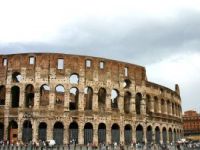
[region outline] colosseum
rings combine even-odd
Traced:
[[[28,53],[24,54],[20,54],[0,55],[0,139],[15,142],[19,140],[26,142],[30,141],[54,139],[57,144],[66,144],[73,140],[78,144],[97,143],[105,143],[110,144],[114,142],[119,143],[129,144],[133,142],[158,143],[167,143],[175,141],[183,135],[181,99],[178,85],[176,83],[174,91],[168,88],[148,81],[145,68],[141,66],[124,62],[102,58],[54,53]]]

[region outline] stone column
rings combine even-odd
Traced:
[[[132,134],[132,138],[133,142],[136,142],[136,128],[137,127],[133,126]]]
[[[111,122],[107,123],[106,128],[106,136],[107,144],[111,144],[111,127],[110,123]]]
[[[135,96],[131,97],[130,104],[130,111],[132,114],[136,114],[135,105],[135,97],[133,97]]]
[[[118,98],[118,106],[120,113],[124,113],[124,97],[120,95]]]
[[[93,143],[97,145],[98,145],[98,125],[94,124],[93,132],[94,134],[93,139]]]
[[[11,88],[7,86],[5,87],[6,89],[6,91],[5,95],[6,93],[5,100],[5,108],[9,108],[7,107],[12,106],[11,101],[12,103],[11,98]]]
[[[78,104],[79,102],[78,107],[79,112],[80,111],[84,111],[85,104],[84,99],[84,91],[80,91],[79,94],[79,99]]]
[[[124,130],[124,126],[122,122],[120,125],[120,139],[121,145],[123,143],[124,145],[125,141]]]
[[[146,114],[146,109],[145,104],[146,106],[145,102],[146,104],[145,99],[147,98],[143,97],[142,96],[141,105],[140,103],[141,114],[144,115]]]
[[[18,140],[22,141],[22,134],[23,130],[22,132],[23,128],[23,123],[24,119],[23,121],[19,116],[18,121]]]
[[[52,110],[54,109],[55,101],[55,92],[53,86],[52,86],[50,91],[48,92],[50,92],[49,95],[49,109]]]
[[[84,126],[81,124],[80,123],[78,130],[79,130],[79,134],[78,138],[79,144],[84,144]]]
[[[32,126],[33,136],[32,134],[33,137],[32,138],[34,142],[38,140],[38,128],[37,121],[36,120],[32,120]]]
[[[69,126],[65,124],[64,125],[64,144],[68,144],[69,142],[69,129],[68,131],[69,127]]]
[[[52,121],[50,120],[48,121],[47,130],[47,140],[53,139],[53,126],[54,126]]]
[[[94,92],[93,96],[92,109],[94,111],[98,111],[98,93],[96,92]]]
[[[69,109],[70,95],[70,91],[67,90],[64,95],[64,107],[65,111],[68,111]]]
[[[4,119],[4,139],[8,139],[9,138],[8,135],[8,130],[9,120],[8,115],[5,114]],[[5,110],[4,113],[8,113],[9,112],[5,112],[9,110]]]
[[[20,86],[20,96],[19,103],[19,107],[24,108],[25,106],[25,96],[24,87],[25,89],[24,85],[22,86]]]
[[[169,104],[170,114],[168,115],[172,115],[172,103]]]
[[[106,111],[111,111],[111,90],[109,90],[111,89],[107,90],[106,103]]]
[[[40,104],[40,88],[38,87],[35,88],[34,99],[34,106],[32,106],[36,109],[38,109]]]
[[[154,110],[154,100],[151,96],[150,99],[150,112],[152,112],[153,114]]]
[[[160,130],[160,142],[162,145],[163,141],[163,133],[161,128]]]
[[[145,125],[143,128],[143,139],[146,144],[147,142],[147,136],[146,135],[147,129]]]

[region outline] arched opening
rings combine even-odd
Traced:
[[[0,140],[4,140],[4,124],[2,123],[0,123]]]
[[[75,87],[74,87],[70,89],[70,98],[69,109],[72,110],[78,110],[78,104],[79,94],[79,90]]]
[[[113,124],[111,129],[112,143],[116,143],[119,144],[120,142],[120,128],[118,124]]]
[[[124,88],[129,88],[131,84],[131,81],[129,79],[125,79],[123,85]]]
[[[63,143],[63,137],[64,131],[64,127],[62,123],[63,122],[56,122],[54,125],[53,134],[53,138],[55,141],[57,145],[62,145]]]
[[[32,126],[31,121],[27,120],[25,120],[23,124],[23,127],[22,140],[25,144],[26,143],[30,142],[32,139]]]
[[[47,139],[47,124],[45,122],[41,122],[39,125],[38,135],[38,139],[42,141],[46,141]]]
[[[132,128],[130,124],[127,124],[124,128],[124,135],[125,143],[126,145],[130,145],[132,141]]]
[[[75,73],[74,73],[70,75],[70,84],[78,84],[79,82],[79,75]]]
[[[139,114],[137,115],[141,114],[141,103],[142,97],[141,93],[137,93],[136,96],[136,105],[135,103],[136,110],[136,114]]]
[[[40,89],[40,106],[45,106],[49,105],[49,97],[50,87],[47,85],[45,84],[41,86]]]
[[[104,123],[100,123],[98,127],[98,141],[99,145],[101,143],[106,143],[106,125]]]
[[[84,94],[85,102],[85,110],[92,110],[92,105],[93,91],[91,87],[86,87],[84,91],[85,95]]]
[[[172,143],[172,137],[173,139],[172,134],[172,129],[170,127],[168,132],[169,136],[169,142]]]
[[[19,103],[20,93],[20,88],[17,86],[13,86],[11,89],[11,102],[12,100],[11,104],[12,108],[16,108],[19,107]]]
[[[75,143],[77,144],[78,142],[78,124],[76,122],[72,122],[69,127],[69,142],[72,143],[70,142]]]
[[[147,95],[146,98],[146,113],[149,114],[150,114],[151,104],[150,99],[151,99],[149,95]]]
[[[164,113],[165,113],[165,103],[164,99],[161,99],[161,112]]]
[[[160,142],[160,130],[158,126],[155,128],[155,140],[156,144],[159,144]]]
[[[131,93],[130,92],[126,92],[124,95],[124,112],[126,113],[130,113],[130,109],[131,97]]]
[[[22,77],[20,73],[18,72],[13,72],[12,75],[12,82],[17,83],[21,81]]]
[[[106,90],[104,88],[100,88],[98,92],[98,103],[99,111],[105,111],[105,107],[106,97]]]
[[[1,85],[0,88],[0,105],[5,105],[5,101],[6,89],[4,85]]]
[[[159,102],[158,104],[158,99],[155,95],[154,100],[154,112],[157,113],[158,113],[158,106]]]
[[[64,94],[65,90],[63,85],[57,85],[55,90],[57,91],[55,93],[56,97],[55,95],[56,101],[55,99],[55,104],[59,105],[63,105],[64,103]]]
[[[114,109],[118,109],[118,102],[119,92],[115,89],[114,88],[111,92],[111,108]]]
[[[136,142],[138,143],[142,143],[143,141],[143,127],[140,125],[139,124],[136,128]]]
[[[84,127],[84,143],[85,145],[89,143],[93,143],[93,127],[91,123],[86,123]]]
[[[26,86],[25,93],[25,107],[30,108],[32,108],[34,105],[34,89],[33,85],[30,84]]]
[[[149,126],[148,125],[146,133],[147,143],[148,144],[152,143],[152,128],[153,127]]]
[[[178,141],[177,140],[176,130],[174,128],[174,142]]]
[[[164,144],[167,144],[167,131],[165,127],[164,127],[162,131],[163,141]]]
[[[9,122],[8,131],[8,135],[10,143],[16,143],[17,142],[18,132],[18,125],[16,121],[13,120]]]

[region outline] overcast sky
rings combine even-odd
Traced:
[[[0,1],[0,53],[3,54],[31,52],[55,52],[86,55],[115,59],[145,66],[147,71],[148,80],[168,87],[174,90],[175,83],[179,83],[181,93],[183,110],[194,109],[200,112],[200,99],[199,95],[200,89],[200,1],[169,0],[165,1],[159,0],[141,0],[137,1],[131,0],[75,0],[71,1],[63,0],[22,0],[14,1],[9,0],[5,1]]]

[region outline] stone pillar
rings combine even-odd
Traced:
[[[118,99],[118,106],[120,113],[124,113],[124,97],[123,96],[119,96]]]
[[[8,131],[9,119],[7,115],[5,115],[4,118],[4,139],[8,139],[9,138],[8,135]],[[5,112],[9,110],[5,110],[4,113],[8,113],[9,112]]]
[[[5,100],[5,108],[9,108],[7,107],[12,106],[11,102],[12,104],[11,97],[11,88],[7,86],[8,87],[4,87],[6,88],[6,91],[5,95],[6,93]]]
[[[150,112],[152,112],[153,114],[154,110],[154,100],[151,96],[150,99]]]
[[[64,107],[65,111],[68,111],[69,109],[70,95],[70,91],[66,91],[64,95]]]
[[[146,109],[145,104],[146,106],[145,102],[146,104],[145,99],[145,97],[142,97],[140,108],[141,110],[141,114],[144,115],[146,114]]]
[[[33,136],[32,134],[33,137],[32,138],[34,142],[37,141],[38,141],[38,128],[37,121],[36,120],[32,120],[32,126]]]
[[[50,92],[49,95],[49,109],[52,110],[54,109],[55,101],[55,94],[54,87],[51,87],[51,90],[48,92]]]
[[[20,118],[18,118],[18,140],[22,141],[22,133],[23,131],[22,132],[23,128],[23,121],[25,121]]]
[[[79,94],[79,99],[78,104],[79,102],[78,107],[79,112],[80,111],[84,111],[85,104],[84,99],[84,91],[80,91]]]
[[[147,136],[146,135],[147,129],[145,125],[143,128],[143,139],[146,144],[147,142]]]
[[[54,126],[53,122],[49,120],[48,122],[47,129],[47,140],[53,139],[53,126]]]
[[[160,130],[160,142],[162,145],[163,141],[163,133],[161,128]]]
[[[136,128],[137,127],[133,126],[132,134],[132,138],[133,142],[137,143],[136,142]]]
[[[78,130],[79,130],[79,134],[78,138],[79,144],[84,144],[84,126],[81,124],[80,123]]]
[[[170,103],[169,106],[170,114],[168,115],[172,115],[172,103]]]
[[[120,127],[120,140],[121,144],[124,144],[125,142],[124,130],[124,126],[121,122]]]
[[[106,136],[107,144],[111,144],[111,140],[112,142],[111,137],[111,126],[110,121],[108,124],[107,122],[106,129]]]
[[[167,111],[168,107],[167,106],[167,101],[164,101],[164,114],[168,115],[166,114],[168,114]]]
[[[68,131],[69,127],[69,125],[68,127],[65,123],[64,126],[64,142],[62,143],[67,144],[69,143],[69,129]]]
[[[93,96],[92,109],[94,111],[98,111],[98,93],[94,92]]]
[[[106,109],[107,111],[111,111],[111,90],[107,90],[106,103]]]
[[[94,124],[93,132],[94,134],[93,139],[93,143],[97,145],[98,145],[98,125]]]
[[[40,104],[40,88],[38,87],[35,88],[34,99],[34,106],[32,106],[36,109],[38,109]]]
[[[161,113],[161,100],[159,98],[158,102],[157,106],[158,104],[158,113]]]
[[[136,113],[135,106],[135,97],[131,97],[130,104],[130,111],[133,115],[134,114]]]
[[[25,89],[24,85],[22,86],[20,86],[20,96],[19,103],[19,107],[24,108],[25,106],[25,98],[24,87]]]

